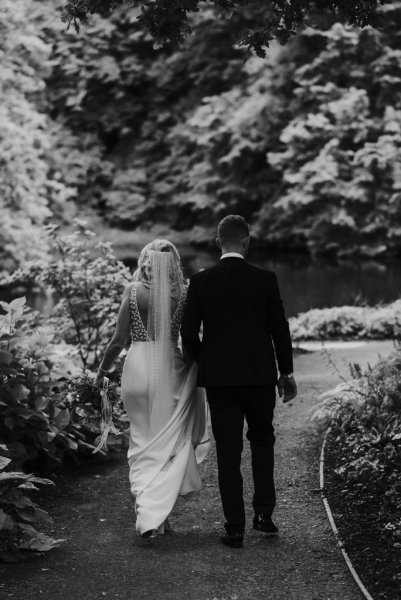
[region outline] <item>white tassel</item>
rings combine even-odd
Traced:
[[[107,442],[108,436],[110,432],[116,435],[121,435],[122,432],[118,431],[113,423],[112,416],[112,407],[108,395],[108,391],[109,379],[106,377],[104,377],[103,382],[103,386],[101,392],[101,420],[100,425],[101,437],[99,443],[96,448],[92,452],[93,454],[97,452],[103,448],[103,447],[107,448]]]

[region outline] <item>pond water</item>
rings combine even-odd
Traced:
[[[380,302],[389,302],[401,298],[401,267],[398,263],[388,264],[362,261],[354,262],[341,262],[313,261],[304,256],[280,257],[268,255],[264,253],[250,252],[249,262],[258,266],[276,271],[286,311],[288,317],[294,316],[309,309],[360,303],[374,304]],[[219,259],[218,252],[199,251],[189,248],[180,248],[186,277],[200,269],[212,266]],[[49,311],[52,304],[52,297],[45,293],[36,291],[26,293],[22,290],[0,288],[0,300],[10,301],[12,298],[26,294],[29,305],[38,310]],[[123,257],[124,262],[133,270],[136,265],[136,256]]]
[[[401,297],[401,267],[398,263],[386,264],[362,261],[354,262],[330,262],[323,260],[312,260],[304,255],[279,257],[251,251],[248,259],[251,264],[276,272],[287,316],[293,316],[310,309],[361,303],[373,304],[381,302],[391,302]],[[195,251],[180,249],[185,272],[187,276],[200,269],[212,266],[219,258],[218,252]],[[136,263],[129,258],[124,261],[134,268]]]

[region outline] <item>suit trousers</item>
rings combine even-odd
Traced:
[[[265,385],[263,386],[231,386],[206,388],[211,417],[212,429],[216,444],[219,486],[226,523],[224,528],[229,532],[243,532],[245,527],[245,513],[243,495],[243,481],[241,471],[241,458],[243,447],[244,418],[248,425],[247,435],[251,449],[253,481],[254,485],[253,506],[255,514],[272,514],[276,501],[274,481],[274,444],[275,440],[273,422],[275,402],[275,385]]]

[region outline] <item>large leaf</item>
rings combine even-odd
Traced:
[[[0,531],[3,530],[12,530],[14,526],[14,522],[11,516],[7,514],[1,509],[0,510]]]
[[[19,547],[22,549],[43,552],[52,550],[52,549],[60,546],[66,539],[58,539],[56,540],[46,535],[35,530],[32,526],[25,524],[19,524],[19,528],[22,534],[21,542]]]
[[[5,350],[1,349],[0,350],[0,365],[4,365],[9,366],[13,359],[13,355],[9,352]]]
[[[22,481],[27,480],[31,477],[30,476],[21,472],[3,472],[5,473],[0,473],[0,483],[14,480],[17,481]]]
[[[18,412],[17,414],[19,418],[21,418],[25,420],[36,420],[43,423],[43,424],[48,425],[49,421],[47,417],[42,413],[38,411],[25,408],[21,408]]]
[[[40,508],[36,507],[35,508],[35,516],[38,522],[47,524],[52,522],[52,519],[48,513],[44,510]]]
[[[19,519],[27,523],[35,523],[37,520],[35,516],[35,510],[32,508],[27,507],[29,508],[21,509],[15,508],[15,513],[18,515]]]
[[[56,426],[60,429],[64,429],[70,422],[70,412],[68,408],[65,409],[61,410],[60,410],[56,416],[55,418],[55,422]]]
[[[21,318],[23,314],[24,310],[24,306],[26,301],[25,297],[21,298],[19,298],[15,299],[9,303],[9,312],[10,312],[13,323],[13,324]]]
[[[0,470],[4,469],[11,461],[11,459],[6,457],[0,456]]]
[[[0,484],[4,482],[15,481],[28,481],[34,484],[36,483],[46,485],[55,485],[53,481],[47,479],[34,476],[31,474],[27,474],[20,472],[4,472],[0,474]]]
[[[21,384],[16,384],[18,385],[13,386],[12,391],[13,389],[13,396],[16,401],[20,401],[28,398],[30,393],[30,390],[25,386]]]
[[[42,411],[47,409],[49,403],[49,399],[44,396],[40,396],[35,399],[35,408],[38,410]]]
[[[59,442],[62,446],[71,450],[75,451],[78,449],[78,445],[77,441],[73,440],[69,436],[62,432],[60,432],[57,436],[57,442]]]
[[[26,298],[25,296],[23,297],[17,298],[11,301],[8,306],[10,310],[14,312],[18,311],[22,309],[26,303]]]
[[[13,490],[14,499],[9,502],[12,503],[14,507],[23,510],[21,509],[29,508],[34,510],[35,506],[31,499],[26,496],[22,495],[17,491]]]
[[[53,485],[54,487],[55,483],[52,480],[45,478],[29,475],[29,481],[35,484],[35,483],[43,485]]]
[[[4,424],[8,429],[13,430],[15,426],[15,421],[14,419],[10,417],[6,417],[4,420]]]
[[[42,446],[46,446],[50,443],[55,439],[56,435],[54,432],[48,431],[40,431],[36,434]]]
[[[17,489],[22,490],[38,490],[39,488],[35,486],[32,482],[28,481],[27,482],[20,484]]]

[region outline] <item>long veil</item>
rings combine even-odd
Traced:
[[[172,414],[174,401],[173,396],[173,365],[174,351],[171,338],[171,297],[173,285],[178,284],[178,279],[172,253],[150,250],[149,255],[150,281],[150,290],[147,325],[147,331],[151,355],[151,369],[149,383],[149,417],[150,431],[155,434],[159,432],[167,422]]]

